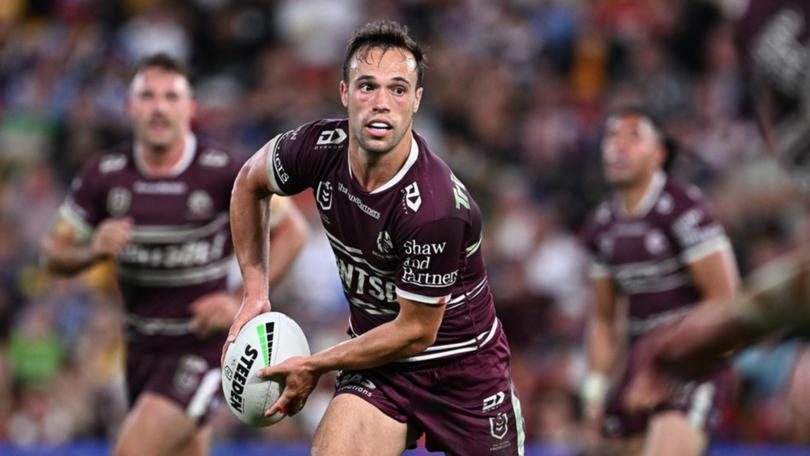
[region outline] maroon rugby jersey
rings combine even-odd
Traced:
[[[422,138],[415,134],[409,156],[401,169],[390,181],[371,192],[365,191],[352,176],[348,156],[348,122],[344,120],[321,120],[277,136],[266,145],[268,149],[267,170],[272,187],[277,194],[291,195],[313,187],[320,216],[335,255],[345,294],[350,304],[350,334],[359,335],[395,318],[399,312],[398,296],[427,305],[447,305],[435,344],[422,353],[402,361],[428,361],[474,351],[491,341],[500,330],[489,288],[481,251],[482,221],[480,210],[465,187],[452,173],[446,164],[431,152]]]
[[[660,324],[683,314],[700,301],[701,297],[690,276],[687,265],[723,248],[730,248],[723,228],[713,217],[704,203],[697,187],[684,188],[661,173],[657,173],[641,203],[639,215],[628,215],[621,202],[615,199],[606,201],[597,208],[583,234],[586,245],[592,256],[590,275],[594,277],[606,277],[611,279],[618,293],[629,298],[629,333],[631,342]]]
[[[152,177],[144,172],[140,155],[129,145],[101,156],[89,163],[74,181],[68,196],[60,209],[60,214],[88,238],[95,227],[105,219],[128,216],[134,219],[133,238],[118,257],[117,272],[126,308],[129,342],[140,347],[180,347],[198,343],[198,339],[189,332],[190,313],[189,306],[195,299],[208,293],[225,290],[227,274],[233,254],[229,223],[229,205],[232,186],[241,164],[222,150],[197,143],[196,138],[189,136],[182,158],[171,177]],[[213,337],[210,344],[216,345],[221,337]]]

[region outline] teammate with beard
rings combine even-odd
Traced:
[[[92,160],[74,181],[54,226],[41,245],[46,269],[61,275],[73,275],[105,259],[114,258],[126,314],[126,382],[131,407],[114,447],[115,455],[200,455],[209,453],[211,429],[205,420],[218,402],[219,380],[219,352],[239,304],[238,297],[227,288],[227,277],[233,258],[228,212],[230,191],[241,164],[226,152],[197,139],[190,127],[195,106],[188,78],[182,66],[168,55],[159,54],[145,58],[138,66],[130,86],[126,106],[133,125],[134,141]],[[303,245],[307,235],[306,221],[288,201],[278,200],[271,222],[274,266],[265,285],[272,288]]]

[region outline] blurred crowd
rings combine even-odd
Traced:
[[[719,4],[697,0],[276,0],[1,0],[0,11],[0,440],[21,444],[107,437],[115,433],[125,409],[121,370],[120,302],[107,264],[75,280],[47,278],[38,265],[38,244],[75,173],[88,159],[130,135],[124,106],[131,65],[144,55],[161,50],[181,58],[191,67],[199,109],[194,128],[243,159],[277,133],[317,118],[344,116],[337,92],[344,46],[354,28],[374,18],[391,18],[406,24],[428,51],[425,94],[415,127],[464,181],[486,214],[485,254],[497,308],[513,347],[515,379],[524,404],[529,439],[562,446],[577,446],[580,423],[578,388],[586,369],[581,337],[590,304],[584,253],[576,235],[589,210],[606,194],[599,163],[600,126],[606,111],[619,103],[644,103],[661,116],[682,149],[674,174],[703,188],[729,232],[743,273],[776,257],[810,236],[805,209],[783,186],[784,174],[765,156],[735,42],[733,24]],[[764,346],[738,360],[736,400],[728,409],[719,436],[734,440],[804,440],[808,432],[791,427],[795,419],[780,404],[798,387],[792,366],[806,358],[801,342]],[[347,310],[328,243],[322,235],[309,193],[295,199],[309,216],[316,234],[283,284],[273,292],[273,307],[298,319],[316,349],[345,338]],[[216,418],[217,439],[307,440],[333,388],[326,378],[301,415],[262,432],[238,425],[224,407]]]

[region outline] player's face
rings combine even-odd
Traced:
[[[632,185],[642,181],[648,176],[662,166],[664,154],[658,134],[649,120],[642,116],[630,115],[612,117],[608,119],[604,138],[602,142],[602,158],[604,173],[607,181],[613,185],[620,186]]]
[[[148,147],[156,149],[164,149],[170,147],[180,141],[189,129],[195,106],[190,90],[188,81],[183,75],[157,68],[147,68],[136,75],[131,85],[128,100],[128,111],[132,121],[136,139]]]
[[[356,52],[351,62],[347,81],[342,81],[340,87],[342,104],[347,108],[352,139],[356,141],[363,150],[373,153],[383,154],[392,151],[410,130],[414,114],[418,109],[423,90],[417,87],[417,64],[411,53],[399,48],[392,48],[385,51],[379,48],[362,48]]]

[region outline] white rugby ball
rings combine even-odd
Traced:
[[[310,355],[310,350],[305,335],[297,323],[287,316],[278,312],[269,312],[258,315],[246,323],[226,352],[222,369],[222,384],[225,400],[233,414],[241,421],[252,426],[267,426],[275,423],[287,416],[279,412],[265,418],[264,413],[279,397],[284,386],[282,382],[258,378],[256,374],[262,368],[278,364],[290,357]]]

